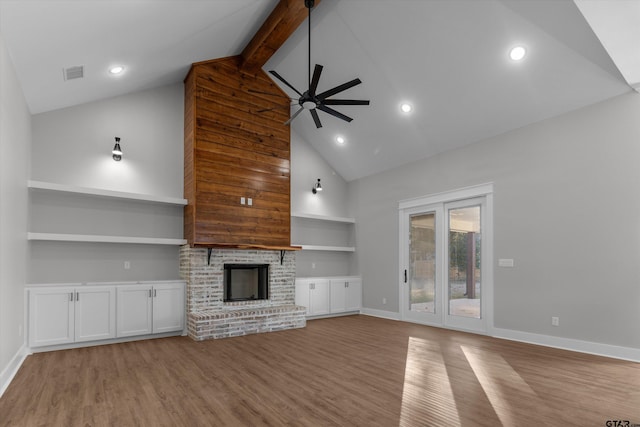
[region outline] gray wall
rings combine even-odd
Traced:
[[[33,142],[31,179],[56,183],[165,196],[183,197],[183,85],[179,83],[163,87],[39,114],[33,116]],[[121,162],[113,161],[110,154],[116,136],[120,137],[124,154]]]
[[[294,132],[291,132],[291,213],[303,213],[329,216],[348,217],[347,184],[318,153],[315,149]],[[292,218],[292,244],[301,243],[334,246],[351,246],[355,244],[353,227],[344,224]],[[348,275],[353,273],[354,254],[346,252],[298,251],[296,255],[296,277],[331,276]],[[323,192],[313,194],[311,189],[319,177],[323,187]]]
[[[494,182],[494,259],[511,258],[515,259],[515,268],[494,268],[494,309],[495,327],[640,349],[640,271],[637,266],[640,255],[640,166],[640,95],[634,92],[454,151],[446,153],[399,168],[349,183],[350,204],[357,221],[357,268],[363,277],[365,308],[399,312],[398,221],[398,201],[483,183]],[[550,316],[560,316],[561,327],[551,327]],[[382,305],[382,298],[387,298],[387,305]]]
[[[315,149],[297,134],[291,131],[291,209],[292,213],[298,212],[321,215],[344,217],[348,217],[347,190],[347,184],[343,178],[334,171]],[[319,177],[323,187],[323,191],[314,195],[311,190]]]
[[[163,87],[40,114],[33,116],[32,168],[31,179],[62,184],[182,198],[183,192],[183,84],[175,84]],[[33,241],[30,245],[29,283],[43,283],[179,279],[178,246],[48,242]],[[38,232],[182,238],[183,208],[131,201],[125,201],[33,190],[29,192],[30,206],[30,231]],[[120,137],[124,160],[116,162],[110,157],[115,135]],[[124,270],[124,261],[129,261],[131,268]]]
[[[13,369],[10,365],[24,343],[24,285],[26,281],[27,247],[26,235],[27,225],[27,193],[26,182],[28,178],[31,117],[3,39],[0,34],[0,388],[6,379],[7,369]]]

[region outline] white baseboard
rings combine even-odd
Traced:
[[[556,348],[584,353],[614,358],[636,362],[640,362],[640,349],[612,345],[559,337],[498,328],[494,327],[492,336],[498,338]]]
[[[0,375],[0,397],[1,397],[11,382],[26,358],[29,354],[27,347],[23,345],[17,352],[5,368]]]
[[[361,314],[368,315],[374,317],[378,317],[393,320],[400,320],[400,313],[396,312],[387,311],[367,308],[361,308]]]
[[[573,339],[532,333],[493,327],[489,332],[492,337],[514,341],[567,350],[636,362],[640,363],[640,349],[586,341]],[[402,321],[400,313],[366,308],[362,308],[361,314],[393,320]]]

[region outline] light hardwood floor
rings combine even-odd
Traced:
[[[640,424],[640,364],[489,338],[481,336],[364,316],[352,316],[309,321],[308,328],[197,343],[184,336],[30,355],[0,401],[0,426],[414,426],[605,426],[608,420],[625,420]]]

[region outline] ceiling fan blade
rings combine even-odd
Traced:
[[[316,108],[318,109],[343,120],[350,122],[354,119],[345,115],[335,110],[324,105],[320,105]]]
[[[312,116],[314,121],[317,128],[321,128],[322,126],[322,125],[317,112],[316,109],[311,109],[310,112]]]
[[[323,66],[316,63],[312,79],[310,83],[309,90],[309,94],[312,98],[313,97],[317,88],[322,70],[323,70]]]
[[[274,70],[269,71],[269,73],[270,73],[280,80],[282,82],[293,90],[300,96],[302,97],[302,94],[296,89]]]
[[[284,125],[289,125],[304,109],[303,107],[299,107],[301,108],[293,114],[290,118],[290,119],[285,122]]]
[[[325,99],[322,103],[322,104],[327,105],[369,105],[371,101],[367,100],[353,100],[333,99]]]
[[[356,77],[356,79],[338,86],[334,88],[317,95],[318,100],[324,100],[324,99],[341,92],[362,83],[360,79]]]

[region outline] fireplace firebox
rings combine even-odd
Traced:
[[[265,300],[269,298],[269,264],[224,264],[224,302],[246,301],[257,300]]]

